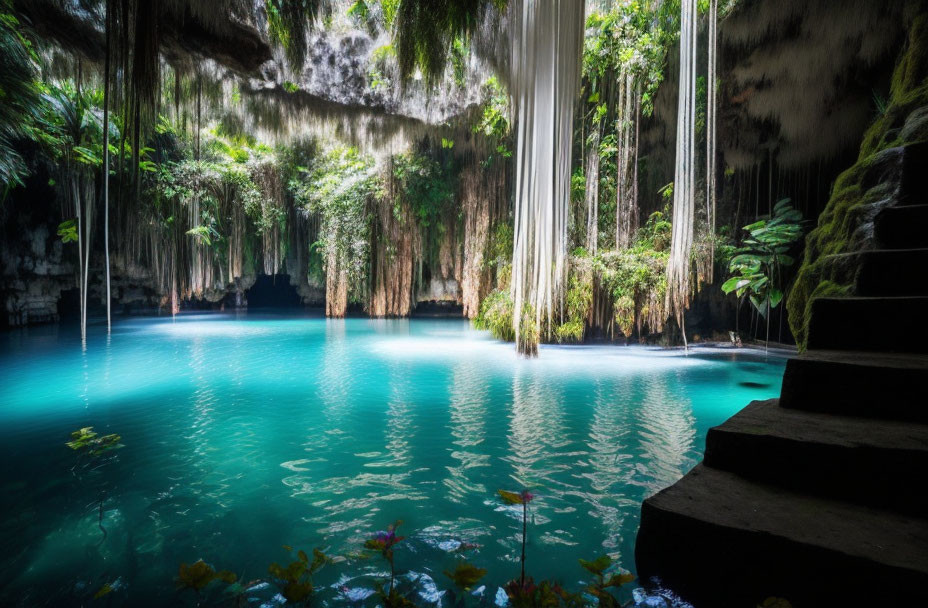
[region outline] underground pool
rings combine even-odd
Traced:
[[[701,458],[706,432],[753,400],[778,396],[785,360],[756,350],[703,347],[689,350],[615,345],[542,346],[538,359],[519,358],[512,347],[470,327],[469,322],[448,319],[336,320],[307,315],[213,314],[128,319],[116,323],[111,335],[93,326],[84,345],[77,328],[64,325],[27,328],[0,334],[0,416],[4,429],[0,490],[6,503],[0,538],[0,604],[17,606],[77,602],[103,592],[135,606],[174,594],[179,565],[200,560],[239,577],[235,591],[254,605],[274,605],[277,588],[264,583],[270,563],[289,564],[298,550],[321,549],[334,560],[315,576],[319,595],[330,600],[363,598],[389,566],[377,556],[364,555],[364,542],[399,519],[403,540],[395,549],[396,568],[427,602],[451,586],[445,572],[462,558],[489,571],[479,589],[493,601],[499,587],[519,573],[523,509],[503,503],[497,490],[529,490],[534,497],[528,507],[526,567],[536,579],[554,579],[578,591],[586,574],[577,561],[608,554],[625,569],[634,569],[633,549],[642,499],[678,480]],[[103,435],[118,434],[120,448],[94,456],[67,448],[72,432],[86,426]]]

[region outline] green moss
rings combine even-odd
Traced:
[[[800,348],[804,349],[807,342],[812,300],[816,298],[853,295],[857,260],[852,256],[840,263],[827,256],[858,251],[862,244],[854,236],[862,223],[868,206],[888,195],[885,184],[868,185],[867,177],[891,159],[882,152],[887,149],[917,143],[928,137],[928,128],[901,129],[913,112],[928,105],[928,13],[923,13],[912,21],[907,42],[894,70],[888,106],[865,133],[857,162],[838,177],[830,199],[815,228],[807,237],[803,262],[787,302],[790,326]]]

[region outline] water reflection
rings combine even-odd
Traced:
[[[448,582],[434,574],[452,566],[467,545],[466,559],[488,569],[488,594],[518,571],[522,510],[502,506],[495,490],[528,487],[538,496],[531,506],[528,548],[531,575],[570,582],[583,575],[575,561],[608,552],[629,568],[641,498],[675,480],[700,457],[701,436],[751,399],[774,396],[783,366],[678,356],[671,351],[609,347],[547,348],[536,361],[519,360],[509,345],[497,343],[462,322],[231,318],[198,317],[179,321],[137,320],[115,327],[111,342],[92,336],[84,353],[77,334],[10,334],[0,341],[0,414],[9,432],[0,454],[18,465],[0,471],[0,488],[15,502],[8,507],[0,560],[0,605],[11,604],[10,597],[34,597],[46,581],[55,581],[52,600],[75,597],[74,584],[124,581],[117,603],[137,605],[152,597],[171,597],[178,564],[200,558],[253,579],[265,576],[269,562],[284,560],[281,544],[307,549],[320,545],[337,556],[358,550],[367,535],[397,518],[407,520],[400,570],[432,573],[440,592]],[[89,499],[71,479],[62,444],[71,430],[90,425],[122,434],[127,445],[113,469],[104,521],[110,533],[107,543],[95,550],[100,535]],[[334,576],[358,574],[384,566],[375,561],[330,569]],[[369,578],[351,585],[373,588]],[[746,380],[768,387],[739,387]]]
[[[684,379],[678,371],[667,374],[647,375],[641,384],[642,394],[636,404],[636,415],[640,429],[639,435],[640,449],[639,470],[650,493],[654,493],[676,482],[695,463],[694,442],[696,436],[695,423],[691,404],[684,386]],[[672,379],[679,390],[672,391],[669,386]]]
[[[590,514],[601,522],[603,537],[602,546],[609,552],[615,554],[619,549],[622,539],[621,534],[628,511],[627,506],[632,501],[627,493],[630,482],[634,476],[634,461],[629,448],[631,443],[630,402],[627,398],[635,388],[629,379],[621,379],[614,384],[596,381],[593,390],[593,416],[589,426],[589,435],[586,443],[589,449],[588,471],[580,474],[589,484],[588,490],[580,495],[586,503]]]
[[[473,360],[455,366],[452,375],[449,406],[450,412],[450,429],[453,447],[449,448],[451,458],[456,461],[456,465],[446,467],[450,475],[443,480],[448,490],[447,497],[452,502],[461,503],[469,496],[487,496],[487,488],[484,484],[472,478],[473,470],[490,466],[490,455],[480,452],[479,447],[486,440],[486,428],[487,408],[490,386],[485,367]]]

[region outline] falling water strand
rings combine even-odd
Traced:
[[[599,178],[600,156],[599,152],[600,142],[600,126],[597,122],[593,127],[593,131],[590,136],[590,142],[586,165],[586,185],[585,189],[586,195],[587,219],[587,239],[586,248],[591,255],[595,255],[598,247],[598,218]]]
[[[709,239],[709,258],[705,280],[710,283],[714,280],[714,264],[716,200],[717,185],[716,180],[717,90],[717,16],[718,4],[717,0],[710,0],[710,8],[708,28],[708,57],[707,88],[708,92],[707,107],[707,163],[706,184],[707,226]]]
[[[574,0],[518,0],[512,4],[511,97],[517,125],[516,186],[512,275],[513,323],[519,351],[528,355],[536,354],[539,329],[544,325],[550,333],[555,313],[560,313],[566,270],[567,215],[569,199],[573,115],[579,79],[585,3]],[[522,327],[525,321],[535,324],[534,328]]]
[[[695,116],[696,0],[682,0],[681,8],[680,64],[678,113],[676,135],[676,157],[673,196],[673,223],[670,255],[667,270],[667,307],[675,316],[686,344],[684,312],[688,306],[690,294],[690,256],[693,239],[695,169],[695,149],[694,144]]]

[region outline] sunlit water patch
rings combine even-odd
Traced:
[[[495,490],[532,487],[527,566],[536,579],[551,577],[578,591],[585,577],[576,560],[608,553],[631,570],[641,500],[683,476],[701,457],[706,432],[751,401],[778,395],[784,360],[746,351],[694,351],[608,346],[542,347],[539,360],[517,359],[513,349],[456,320],[341,320],[264,316],[183,315],[177,318],[139,319],[117,323],[109,340],[95,327],[84,350],[74,329],[49,327],[0,333],[0,419],[4,428],[0,490],[4,500],[0,555],[0,604],[9,605],[69,604],[85,600],[109,582],[113,601],[146,606],[173,597],[178,565],[202,559],[252,584],[251,599],[272,603],[273,588],[261,585],[271,562],[288,560],[283,545],[307,549],[320,547],[349,561],[322,570],[319,580],[330,603],[354,602],[375,586],[371,574],[385,572],[381,561],[352,559],[370,533],[402,518],[407,539],[396,551],[397,568],[417,584],[423,603],[439,598],[450,582],[443,574],[462,555],[489,571],[483,592],[492,601],[499,586],[519,572],[520,510],[502,505]],[[121,435],[124,446],[100,466],[82,467],[65,443],[73,430],[85,426]]]

